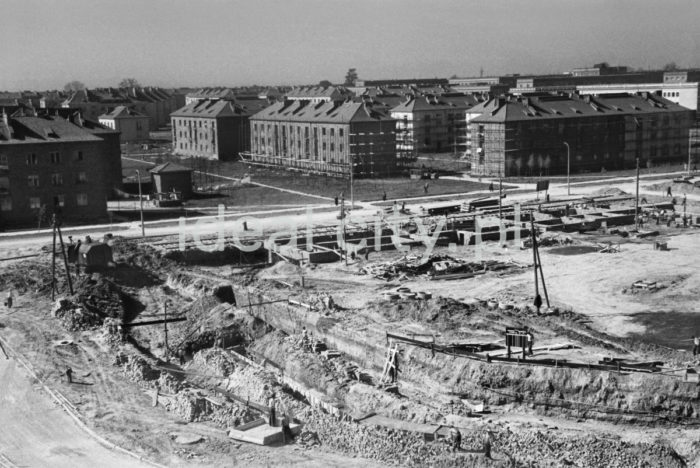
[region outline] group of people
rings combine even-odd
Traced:
[[[291,430],[290,425],[290,419],[286,411],[280,408],[280,402],[277,400],[275,392],[271,392],[268,398],[268,424],[272,427],[278,427],[278,423],[282,429],[283,445],[293,440],[294,435]],[[281,412],[281,417],[278,421],[277,414]]]
[[[460,431],[455,427],[453,426],[450,428],[448,442],[452,451],[457,452],[462,450],[461,444],[462,440],[462,436]],[[483,450],[485,457],[491,459],[491,434],[487,432],[483,439]]]

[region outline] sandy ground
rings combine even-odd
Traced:
[[[126,455],[116,453],[100,444],[81,429],[70,416],[59,407],[51,402],[46,394],[41,391],[39,386],[32,384],[23,370],[12,360],[6,360],[2,357],[0,361],[0,446],[0,452],[13,464],[19,466],[86,467],[144,467],[151,466]]]
[[[0,306],[0,332],[14,350],[21,352],[42,381],[51,388],[59,391],[75,406],[90,428],[107,440],[150,460],[169,467],[210,466],[222,467],[235,466],[361,467],[382,465],[369,460],[338,455],[316,448],[305,450],[296,445],[265,447],[231,441],[223,429],[204,423],[185,423],[177,416],[161,407],[151,407],[151,396],[125,377],[113,363],[114,350],[107,347],[100,337],[100,332],[67,332],[49,315],[50,300],[31,295],[18,297],[15,305],[10,311]],[[39,388],[13,360],[7,360],[0,352],[0,467],[4,457],[19,466],[96,467],[149,466],[105,448],[83,430]],[[169,434],[183,432],[201,435],[206,442],[188,446],[176,445]],[[70,385],[65,382],[64,372],[67,367],[73,368],[75,384]]]

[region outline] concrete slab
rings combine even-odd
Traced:
[[[240,441],[252,443],[264,446],[283,442],[282,427],[274,427],[270,426],[264,422],[258,424],[258,420],[234,429],[229,429],[228,436],[233,439]],[[297,435],[301,433],[301,425],[292,423],[290,427],[292,434]]]

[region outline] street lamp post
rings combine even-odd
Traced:
[[[137,168],[136,172],[138,179],[139,196],[140,208],[140,217],[141,223],[142,237],[145,237],[144,214],[143,216],[143,205],[142,190],[141,183],[140,172]]]
[[[570,148],[568,143],[564,142],[565,147],[566,145],[567,151],[567,195],[571,196],[570,195]]]

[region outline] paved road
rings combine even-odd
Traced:
[[[69,468],[88,467],[124,468],[149,466],[127,455],[117,453],[103,446],[81,429],[69,415],[51,401],[49,396],[43,393],[38,386],[31,384],[23,369],[16,364],[14,360],[6,360],[0,353],[0,465],[35,467]]]

